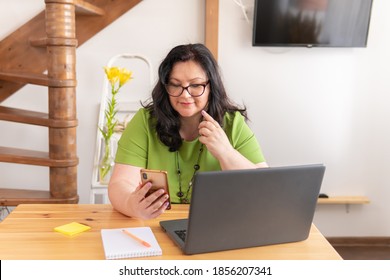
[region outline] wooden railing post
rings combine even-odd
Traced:
[[[49,86],[48,90],[49,98],[49,119],[58,120],[72,121],[76,120],[76,50],[77,44],[75,26],[75,7],[74,0],[45,0],[46,6],[46,33],[47,37],[48,75],[49,80],[64,81],[64,86]],[[77,159],[76,138],[76,126],[71,127],[57,128],[49,127],[49,158],[56,161],[71,160]],[[58,167],[50,167],[50,191],[52,196],[56,198],[68,198],[77,197],[77,164],[72,166]]]

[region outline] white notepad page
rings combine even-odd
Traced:
[[[103,229],[101,231],[102,240],[106,259],[112,259],[131,258],[140,257],[155,256],[162,255],[162,251],[150,227],[135,227],[131,228]],[[122,230],[124,229],[128,231],[139,238],[145,241],[151,245],[151,247],[147,247],[143,245],[139,242],[126,234]]]

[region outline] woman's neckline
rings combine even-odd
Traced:
[[[195,118],[197,119],[191,118],[193,119],[181,119],[181,126],[187,128],[190,126],[192,127],[189,129],[185,129],[181,128],[180,131],[180,133],[182,140],[190,143],[191,142],[198,140],[199,137],[198,126],[201,120],[201,116],[199,119]]]
[[[182,139],[183,143],[191,144],[192,143],[198,142],[199,138],[199,137],[198,135],[195,139],[189,140]]]

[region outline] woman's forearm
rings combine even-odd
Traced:
[[[246,169],[251,169],[263,167],[268,167],[267,163],[265,162],[260,163],[256,164],[253,163],[241,154],[236,150],[232,148],[232,149],[223,154],[220,158],[218,158],[222,170]]]

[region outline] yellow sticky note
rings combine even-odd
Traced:
[[[85,231],[91,229],[91,227],[75,222],[71,222],[71,223],[56,227],[56,228],[53,229],[56,231],[62,233],[66,235],[72,236],[78,233],[84,232]]]

